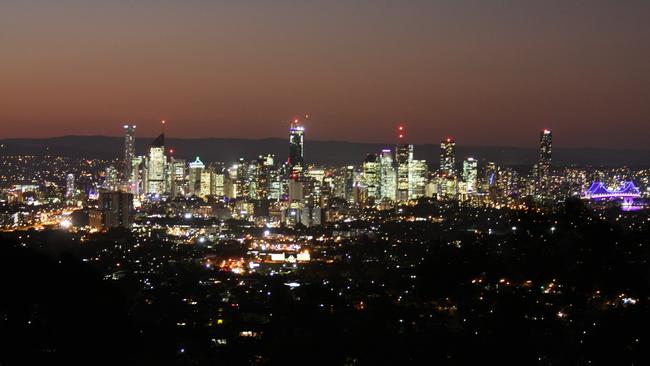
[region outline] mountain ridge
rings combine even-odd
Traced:
[[[0,139],[0,155],[58,155],[83,158],[97,158],[108,159],[121,157],[123,153],[123,137],[97,135],[89,136],[69,135],[49,138],[12,138]],[[179,158],[192,159],[198,155],[205,161],[233,162],[240,157],[249,159],[267,153],[275,154],[278,161],[282,161],[288,154],[288,143],[286,139],[272,137],[260,139],[204,137],[205,138],[166,138],[166,145],[173,148]],[[555,148],[553,154],[554,164],[559,166],[576,165],[650,167],[650,150],[638,149],[592,148]],[[383,148],[393,146],[394,144],[370,143],[327,140],[306,140],[305,145],[305,157],[308,162],[317,164],[340,165],[360,164],[369,153],[377,153]],[[468,156],[473,156],[482,161],[494,161],[499,164],[517,166],[534,164],[537,159],[537,149],[532,147],[480,146],[457,145],[457,162]],[[439,158],[439,144],[414,144],[414,154],[416,159],[426,159],[431,166],[436,166]],[[155,137],[141,137],[136,139],[136,154],[142,155]]]

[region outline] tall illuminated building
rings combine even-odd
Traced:
[[[236,177],[235,181],[236,187],[236,198],[249,197],[250,191],[250,179],[249,174],[250,170],[249,165],[250,167],[249,161],[245,160],[244,158],[240,158],[236,167]]]
[[[496,188],[500,196],[507,198],[510,196],[515,195],[519,193],[519,189],[518,185],[519,177],[517,171],[511,168],[507,167],[502,167],[504,168],[499,168],[499,172],[497,176]]]
[[[169,167],[170,172],[169,173],[170,178],[169,180],[170,188],[169,190],[172,197],[176,197],[180,195],[184,195],[187,191],[187,187],[185,186],[186,172],[186,161],[183,159],[172,158],[170,158]]]
[[[413,158],[413,145],[407,144],[405,142],[405,131],[404,126],[398,126],[398,142],[396,146],[395,156],[395,160],[397,171],[397,180],[396,199],[399,201],[404,201],[409,199],[409,167]]]
[[[379,160],[377,154],[369,154],[366,158],[362,166],[362,185],[366,193],[366,197],[370,199],[375,199],[379,198],[380,192],[380,183]]]
[[[498,185],[497,185],[499,178],[499,168],[494,161],[488,161],[484,169],[484,177],[482,181],[482,192],[486,193],[491,200],[495,200],[498,194]]]
[[[549,129],[545,129],[540,132],[540,137],[539,158],[537,166],[537,194],[540,196],[546,196],[549,192],[550,174],[552,150],[552,133]]]
[[[306,172],[305,179],[308,183],[309,195],[306,200],[306,203],[312,207],[318,207],[322,204],[323,192],[323,187],[325,179],[326,174],[325,170],[321,169],[310,169]]]
[[[224,195],[229,198],[236,198],[238,194],[237,179],[237,173],[239,168],[239,164],[234,164],[225,169],[224,180]]]
[[[456,152],[455,141],[451,138],[447,138],[441,142],[440,161],[440,170],[442,175],[449,177],[453,177],[456,175],[455,168],[455,158]]]
[[[426,186],[428,182],[429,169],[426,160],[410,160],[408,167],[408,199],[417,199],[426,196]]]
[[[212,183],[213,173],[212,169],[204,169],[201,173],[200,184],[200,188],[198,194],[201,197],[206,197],[212,195]]]
[[[167,163],[167,159],[165,153],[165,138],[164,134],[161,134],[153,141],[150,147],[147,164],[147,185],[146,194],[165,194],[165,171]]]
[[[205,167],[204,163],[200,159],[199,157],[196,157],[195,161],[189,163],[188,176],[189,186],[188,193],[192,195],[201,196],[203,174]]]
[[[277,201],[281,199],[283,195],[283,178],[280,169],[271,169],[269,172],[269,198]]]
[[[145,163],[146,161],[146,156],[135,156],[132,160],[131,164],[132,166],[132,176],[131,180],[128,184],[127,191],[133,194],[136,198],[141,193],[146,190],[146,182],[147,178],[146,173],[147,168]]]
[[[289,140],[289,151],[288,164],[292,171],[302,171],[306,168],[304,158],[304,132],[305,130],[298,119],[294,119],[291,123],[290,129]]]
[[[354,202],[354,198],[355,176],[355,171],[354,166],[347,166],[344,171],[344,175],[343,180],[344,186],[343,197],[346,201],[350,202]]]
[[[135,187],[136,182],[134,182],[134,173],[133,160],[135,157],[135,138],[136,126],[134,125],[124,124],[125,137],[124,152],[123,170],[123,174],[124,182],[127,183],[129,192],[131,192]]]
[[[102,188],[110,191],[115,191],[119,189],[120,184],[119,183],[118,171],[112,164],[105,169],[104,183],[103,181]]]
[[[225,175],[223,171],[223,167],[219,167],[216,171],[211,171],[211,195],[220,197],[225,196]]]
[[[68,174],[66,177],[66,193],[65,195],[67,199],[74,197],[75,193],[75,179],[73,174]]]
[[[393,201],[396,199],[397,177],[396,171],[394,167],[393,155],[391,149],[383,149],[379,158],[380,172],[380,197],[383,199]]]
[[[489,161],[486,165],[484,172],[485,172],[484,185],[484,189],[486,192],[496,185],[497,180],[498,176],[498,170],[497,166],[495,162]]]
[[[270,194],[272,178],[272,170],[274,169],[275,157],[272,153],[265,155],[261,155],[251,163],[252,170],[251,171],[252,175],[251,178],[253,181],[254,199],[260,199],[258,200],[268,199]]]
[[[478,163],[476,159],[472,157],[469,157],[464,160],[463,165],[463,181],[465,182],[466,192],[468,194],[473,194],[477,193],[478,189]]]
[[[252,160],[247,162],[247,170],[245,174],[246,183],[246,187],[245,196],[251,199],[255,199],[257,192],[257,173],[258,169],[257,168],[256,161]]]

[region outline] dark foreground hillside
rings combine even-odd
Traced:
[[[380,235],[360,238],[331,251],[345,260],[329,265],[314,265],[289,276],[238,275],[208,269],[191,259],[204,255],[208,249],[157,242],[139,248],[129,247],[130,232],[108,232],[82,245],[60,232],[3,233],[0,245],[0,365],[50,364],[171,365],[276,365],[299,364],[351,365],[405,364],[632,365],[648,365],[650,312],[649,229],[647,213],[635,213],[633,226],[612,211],[599,218],[576,201],[551,214],[512,212],[501,216],[507,229],[515,221],[518,229],[480,235],[482,222],[474,209],[459,207],[451,213],[424,201],[405,214],[443,213],[451,219],[443,223],[397,222],[381,224],[376,230]],[[146,274],[144,284],[136,274],[108,280],[115,271],[114,263],[86,263],[80,260],[112,249],[117,242],[134,258],[166,257],[170,259],[156,274]],[[223,243],[213,254],[246,251],[232,243]],[[296,228],[304,234],[317,235],[328,228]],[[455,230],[466,225],[475,226],[478,231]],[[288,287],[286,282],[300,282],[301,287]]]

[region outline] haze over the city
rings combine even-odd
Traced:
[[[535,146],[535,135],[541,128],[553,128],[558,147],[648,147],[650,106],[650,2],[646,1],[355,1],[135,1],[46,1],[4,0],[0,6],[0,44],[4,50],[0,70],[0,138],[75,135],[120,135],[122,122],[137,123],[139,136],[154,136],[160,131],[159,120],[167,119],[166,134],[177,137],[284,137],[292,116],[312,115],[305,123],[309,140],[338,140],[368,142],[393,142],[396,124],[407,122],[410,143],[435,143],[449,134],[465,145]]]

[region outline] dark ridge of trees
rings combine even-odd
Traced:
[[[58,364],[94,364],[103,365],[128,364],[135,353],[137,334],[128,314],[127,303],[118,290],[102,279],[93,269],[69,255],[63,254],[57,258],[40,253],[5,240],[0,240],[0,365]]]

